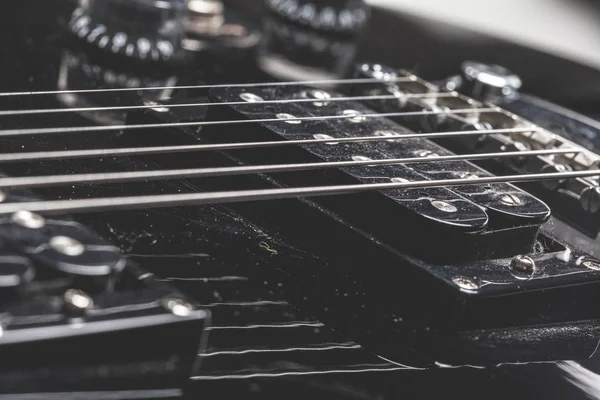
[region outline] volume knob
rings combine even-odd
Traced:
[[[174,59],[180,54],[182,43],[185,33],[185,20],[187,13],[187,0],[80,0],[79,5],[72,15],[69,27],[73,33],[98,47],[115,53],[146,60],[162,61]]]
[[[313,29],[321,31],[343,33],[357,33],[364,27],[368,19],[368,9],[363,0],[266,0],[267,7],[282,18]]]

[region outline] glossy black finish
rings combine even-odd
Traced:
[[[119,246],[142,267],[169,281],[211,311],[214,321],[203,366],[188,383],[188,398],[299,398],[382,399],[404,397],[438,398],[442,395],[463,398],[587,398],[579,387],[598,366],[592,357],[597,351],[598,330],[596,321],[462,332],[439,331],[404,321],[405,316],[387,313],[391,294],[397,294],[399,279],[382,278],[377,269],[386,265],[398,268],[399,253],[310,200],[269,203],[253,206],[187,208],[82,216],[77,220]],[[15,35],[7,35],[2,49],[3,59],[15,61],[4,65],[3,90],[55,89],[61,56],[69,42],[54,23],[57,18],[68,19],[69,6],[35,4],[48,15],[29,15],[27,24],[5,22]],[[252,58],[234,63],[207,55],[188,68],[149,72],[155,68],[111,58],[74,42],[75,54],[88,53],[93,65],[129,76],[156,76],[157,83],[172,75],[184,77],[177,82],[223,82],[273,79],[263,74]],[[6,170],[14,175],[205,165],[235,161],[227,156],[190,154],[186,156],[153,157],[7,165]],[[4,151],[187,142],[198,141],[197,131],[148,131],[141,135],[58,135],[52,138],[27,138],[3,140]],[[219,187],[274,185],[268,176],[253,180],[193,181],[53,189],[43,192],[44,197],[67,197],[196,191]],[[404,51],[397,50],[400,25],[394,16],[375,11],[375,31],[367,36],[360,56],[400,66],[413,63]],[[537,282],[515,280],[502,262],[480,265],[429,268],[440,275],[473,267],[487,279],[512,282],[514,290]],[[97,114],[54,118],[2,120],[2,126],[108,123],[97,119]],[[445,285],[430,287],[424,274],[400,282],[434,302]],[[118,85],[105,72],[71,81],[70,87]],[[483,308],[481,312],[492,322],[527,309],[528,299],[515,302],[509,312]],[[583,359],[582,365],[571,362],[481,368],[481,364],[556,359]],[[548,239],[548,258],[541,261],[560,284],[559,269],[572,267],[554,259],[555,243]],[[5,103],[8,108],[56,107],[62,102],[49,98]],[[131,104],[137,97],[103,96],[103,104]],[[589,300],[576,306],[589,316],[597,303],[593,290]],[[403,305],[418,312],[422,300],[408,295]],[[426,62],[435,58],[418,49],[412,56]],[[548,303],[552,308],[565,306],[565,298],[559,297]],[[163,343],[155,340],[144,348],[159,351]],[[464,52],[452,54],[447,63],[464,58]],[[237,4],[246,9],[259,9],[245,0]],[[365,280],[352,280],[351,271],[362,273]],[[21,14],[32,2],[15,5]],[[312,271],[323,272],[323,279],[315,280]],[[406,38],[404,45],[425,47]],[[195,93],[183,93],[178,100],[199,95]],[[429,66],[431,75],[446,71]],[[566,64],[557,59],[554,72]],[[364,296],[366,286],[377,289]],[[392,362],[385,355],[394,349]],[[154,397],[167,397],[159,390]],[[155,381],[146,380],[148,390]],[[520,64],[516,57],[508,63]],[[153,397],[147,391],[139,396]]]

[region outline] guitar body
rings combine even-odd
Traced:
[[[28,398],[163,398],[348,399],[439,398],[512,398],[579,399],[600,397],[598,280],[598,210],[591,216],[534,184],[524,183],[513,190],[521,197],[514,212],[496,204],[493,225],[483,234],[475,227],[483,207],[473,207],[463,220],[445,220],[452,197],[437,203],[438,211],[406,210],[377,192],[243,202],[73,213],[73,219],[116,247],[133,264],[156,278],[156,293],[173,290],[202,312],[202,322],[145,337],[144,328],[122,343],[119,338],[48,350],[43,370],[22,362],[15,375],[8,356],[0,374],[0,393]],[[201,51],[187,51],[183,59],[153,62],[110,52],[71,32],[76,2],[20,0],[2,12],[0,91],[5,92],[59,91],[45,96],[0,96],[0,110],[87,108],[80,112],[0,116],[0,130],[147,124],[173,124],[165,128],[0,136],[1,154],[292,140],[351,128],[326,119],[313,126],[275,123],[230,125],[178,126],[178,122],[262,119],[292,111],[274,102],[257,111],[246,104],[168,108],[173,103],[239,102],[235,84],[355,78],[354,62],[372,62],[408,70],[436,84],[458,74],[462,61],[475,59],[517,70],[525,84],[522,93],[493,103],[595,153],[600,152],[600,124],[592,120],[597,93],[589,83],[597,79],[598,71],[544,53],[487,38],[462,45],[426,28],[423,22],[381,9],[371,9],[370,23],[362,35],[298,34],[304,29],[266,10],[261,1],[227,1],[233,20],[248,24],[248,39],[231,46],[212,45]],[[216,152],[191,152],[8,162],[0,165],[2,173],[12,177],[43,176],[338,161],[345,150],[385,154],[386,147],[349,145],[327,153],[314,146]],[[210,177],[33,187],[36,198],[56,200],[194,193],[380,182],[377,168],[368,166],[366,175],[351,169]],[[153,361],[168,350],[192,364],[183,379],[169,377],[180,365]],[[529,254],[537,264],[533,278],[512,269],[518,254]],[[74,92],[81,89],[191,86],[187,90]],[[343,105],[362,112],[395,113],[381,103],[353,101]],[[148,348],[148,360],[130,364],[118,358],[139,340],[136,358]],[[392,116],[375,129],[422,131]],[[467,144],[441,140],[435,143],[458,154],[474,151]],[[52,374],[53,359],[80,352],[71,365]],[[261,97],[289,95],[285,88],[241,90]],[[456,192],[436,187],[414,197],[415,204],[433,194],[455,196]],[[508,166],[482,163],[477,165],[499,175],[510,175]],[[359,85],[352,89],[330,88],[341,96],[366,96]],[[108,360],[95,365],[84,354],[97,354],[102,346]],[[103,110],[107,107],[149,104],[156,101],[156,108]],[[409,173],[422,177],[435,172],[415,166]],[[233,84],[204,91],[193,86]],[[472,199],[463,188],[459,199]]]

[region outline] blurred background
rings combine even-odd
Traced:
[[[409,69],[429,79],[440,79],[459,73],[461,63],[466,60],[476,60],[505,66],[521,76],[525,91],[595,117],[600,116],[600,0],[502,0],[496,1],[470,0],[223,0],[227,10],[254,24],[263,36],[253,56],[261,69],[273,78],[330,77],[346,73],[354,61],[376,62],[399,68]],[[6,34],[10,34],[12,40],[4,40],[0,56],[16,66],[12,69],[24,72],[19,76],[0,76],[0,89],[46,89],[49,81],[55,80],[60,43],[56,38],[66,36],[63,28],[70,18],[70,13],[79,0],[21,0],[8,3],[6,12],[0,13],[0,21]],[[338,35],[298,26],[269,10],[268,2],[281,4],[304,3],[344,5],[364,1],[372,7],[369,22],[358,35]],[[196,58],[206,64],[213,63],[210,55],[201,54]],[[241,65],[230,64],[237,71],[229,77],[237,77],[243,71]],[[284,70],[293,71],[298,75],[284,76],[279,73]],[[131,0],[105,0],[117,3],[135,2]],[[74,37],[74,42],[84,42]]]

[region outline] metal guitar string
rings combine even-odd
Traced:
[[[372,191],[403,189],[415,189],[433,187],[444,187],[489,184],[496,183],[540,181],[545,180],[557,180],[600,176],[600,170],[594,170],[514,175],[483,177],[475,179],[464,178],[458,179],[443,179],[427,181],[415,181],[396,183],[357,184],[267,189],[222,191],[198,193],[150,195],[109,198],[95,198],[41,201],[0,204],[0,215],[5,215],[24,210],[51,214],[64,212],[75,213],[84,213],[106,211],[115,211],[195,205],[220,204],[243,202],[287,199],[303,197],[313,197],[349,194]]]
[[[139,105],[86,107],[74,108],[33,109],[23,110],[18,109],[14,110],[4,110],[0,111],[0,116],[11,116],[64,113],[79,113],[88,112],[111,111],[140,110],[146,109],[167,108],[203,107],[222,106],[247,105],[289,104],[322,102],[327,103],[331,102],[354,101],[381,100],[386,100],[399,99],[394,95],[368,95],[364,96],[332,97],[327,99],[305,98],[299,98],[272,100],[265,100],[249,102],[245,101],[205,102],[198,103],[150,104]],[[402,98],[411,99],[415,99],[457,97],[452,93],[425,93],[423,94],[406,94]]]
[[[134,196],[130,197],[48,201],[0,205],[0,215],[20,210],[25,206],[31,211],[52,212],[68,211],[73,212],[129,209],[194,204],[209,204],[331,195],[377,190],[402,189],[495,183],[598,176],[599,170],[589,171],[561,172],[556,173],[485,177],[474,180],[470,179],[450,179],[413,182],[323,186],[315,187],[253,190],[166,195]],[[150,128],[196,126],[253,123],[302,121],[355,118],[356,114],[331,116],[270,118],[251,120],[210,121],[127,125],[68,127],[32,129],[16,129],[0,130],[0,136],[47,134],[74,132],[90,132],[110,130],[124,130]],[[132,179],[145,180],[152,178],[163,179],[168,176],[182,177],[180,174],[228,174],[253,173],[257,170],[270,172],[311,168],[323,168],[325,163],[318,165],[291,164],[274,166],[252,166],[188,170],[154,171],[131,173],[94,174],[93,181],[98,182],[120,179],[124,181]],[[401,116],[437,115],[441,114],[450,115],[477,112],[497,112],[497,108],[466,109],[364,114],[360,114],[361,118],[377,118]],[[8,178],[13,184],[5,187],[45,185],[72,183],[74,179],[83,179],[83,175],[75,176],[35,177],[23,178]],[[493,154],[452,156],[449,160],[468,159],[464,157],[489,157]],[[371,160],[366,164],[362,161],[355,165],[365,165],[392,162],[388,160]],[[534,154],[557,154],[554,150]],[[567,149],[567,153],[578,153],[577,149]],[[34,93],[21,92],[10,95],[26,95]],[[523,156],[523,152],[517,152],[509,156]],[[508,157],[507,153],[494,153],[503,157]],[[85,178],[88,183],[91,174],[86,174]],[[366,80],[380,82],[379,78]],[[293,84],[283,81],[280,85]],[[424,162],[420,157],[416,162]],[[309,99],[313,102],[319,99]],[[345,83],[352,82],[344,79]],[[57,93],[66,91],[49,92]]]
[[[269,82],[234,84],[226,84],[175,86],[168,86],[124,88],[92,89],[65,90],[32,91],[10,92],[0,93],[0,97],[11,97],[30,96],[47,95],[70,94],[107,93],[114,92],[147,91],[160,90],[192,90],[223,88],[247,88],[272,86],[276,87],[289,86],[301,84],[306,85],[317,85],[324,84],[328,85],[335,84],[351,84],[374,83],[382,82],[379,78],[355,78],[353,79],[336,79],[314,80],[298,81],[276,82]],[[384,82],[409,82],[414,81],[414,78],[406,77],[387,78]]]
[[[126,172],[96,173],[38,176],[0,178],[0,188],[30,188],[77,184],[121,183],[141,181],[214,177],[267,173],[274,173],[350,167],[427,163],[451,161],[491,159],[496,158],[516,158],[536,156],[544,156],[564,154],[578,154],[580,150],[573,148],[563,148],[559,149],[471,154],[440,156],[428,158],[418,157],[368,160],[285,164],[218,167]]]
[[[219,151],[293,146],[298,145],[310,145],[321,144],[336,145],[343,143],[376,142],[394,140],[417,139],[430,139],[456,137],[481,136],[496,134],[523,133],[535,132],[539,129],[519,128],[507,128],[505,129],[471,130],[443,132],[402,134],[385,136],[369,136],[317,139],[304,139],[281,141],[247,142],[164,146],[117,148],[112,148],[81,150],[46,151],[15,153],[0,153],[0,163],[30,161],[94,158],[95,157],[115,157],[188,152]]]
[[[71,133],[84,133],[108,131],[121,131],[141,129],[149,129],[169,127],[196,127],[226,125],[233,125],[254,123],[315,121],[357,118],[357,114],[350,114],[346,115],[313,116],[309,117],[288,117],[274,118],[234,120],[202,121],[145,124],[113,125],[101,126],[61,127],[22,129],[10,129],[0,130],[0,137],[7,136],[19,136],[52,134]],[[425,111],[382,113],[360,114],[360,118],[377,118],[394,117],[459,114],[477,112],[483,113],[490,112],[497,112],[497,108],[483,108],[477,109],[472,108],[468,109],[464,109]]]

